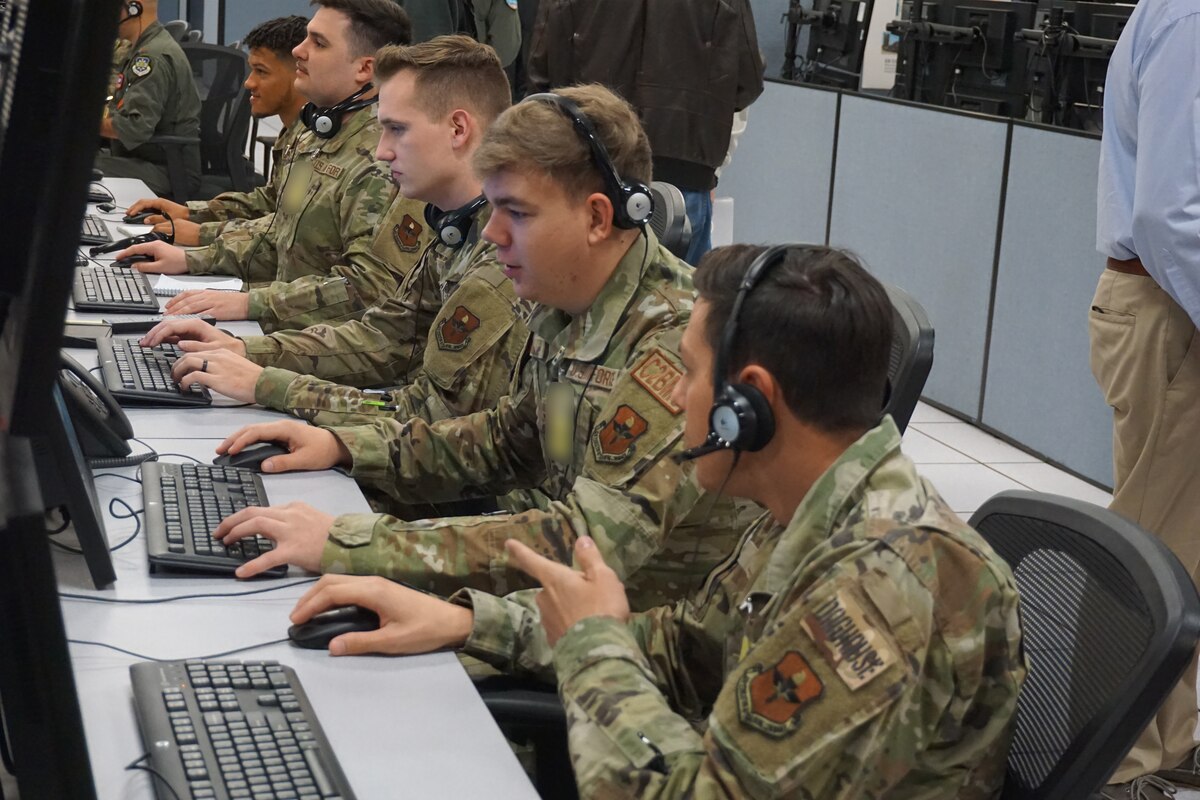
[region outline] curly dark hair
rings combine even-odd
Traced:
[[[292,50],[302,42],[306,36],[307,17],[293,15],[269,20],[259,24],[247,34],[242,43],[247,50],[264,49],[272,51],[282,60],[292,60]]]

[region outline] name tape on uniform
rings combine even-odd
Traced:
[[[839,592],[803,618],[801,625],[845,684],[852,690],[858,690],[885,671],[896,659],[896,655],[880,634],[866,621],[864,612],[854,598],[844,592]]]

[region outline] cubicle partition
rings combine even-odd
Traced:
[[[771,81],[751,109],[749,126],[716,192],[735,199],[734,241],[746,242],[818,241],[854,250],[879,277],[907,289],[924,304],[936,329],[935,363],[925,389],[926,399],[1096,483],[1111,486],[1110,415],[1088,369],[1087,308],[1103,263],[1093,247],[1098,139],[1094,136],[872,96]]]

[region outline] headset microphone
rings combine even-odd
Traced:
[[[672,456],[672,460],[677,464],[681,464],[719,451],[729,449],[730,446],[714,433],[710,432],[703,443],[699,446],[687,449]]]

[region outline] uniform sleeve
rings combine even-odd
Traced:
[[[333,266],[327,275],[303,277],[287,283],[275,282],[268,286],[250,291],[249,317],[258,321],[265,330],[296,329],[326,321],[355,318],[383,298],[394,294],[401,279],[411,271],[429,237],[425,230],[417,247],[392,261],[385,261],[374,249],[376,234],[388,213],[410,213],[423,211],[423,204],[403,198],[395,199],[395,187],[372,162],[348,181],[346,191],[339,196],[337,209],[344,252],[328,254]]]
[[[268,183],[249,192],[225,192],[208,201],[189,201],[189,219],[194,222],[205,223],[238,219],[253,219],[275,213],[278,198],[274,186]]]
[[[139,52],[133,56],[126,68],[125,76],[128,83],[111,116],[111,121],[118,139],[123,147],[132,150],[144,145],[153,137],[165,108],[165,99],[169,96],[177,82],[173,66],[168,58]],[[147,63],[150,71],[140,78],[134,70],[140,63]]]
[[[274,214],[252,220],[236,228],[225,230],[208,245],[187,250],[184,255],[188,273],[197,275],[212,274],[238,276],[247,284],[260,284],[272,281],[277,273],[277,251],[271,234]]]
[[[449,598],[450,602],[473,609],[473,625],[471,633],[461,651],[495,667],[506,674],[532,677],[551,684],[555,680],[551,664],[552,650],[547,642],[536,602],[538,589],[521,590],[502,597],[472,589],[463,589]]]
[[[478,40],[493,47],[504,66],[508,66],[517,56],[521,43],[521,34],[520,21],[515,2],[511,5],[505,0],[474,0],[473,11]]]

